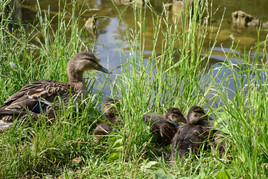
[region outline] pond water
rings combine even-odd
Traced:
[[[114,69],[110,79],[114,80],[116,74],[120,73],[121,69],[115,69],[122,63],[124,63],[124,58],[120,54],[120,48],[124,48],[127,55],[129,53],[128,44],[125,39],[125,31],[134,26],[133,10],[131,6],[119,5],[115,5],[111,0],[76,0],[78,10],[86,11],[81,18],[81,24],[84,24],[88,17],[90,17],[94,14],[99,17],[97,22],[98,30],[98,35],[94,38],[92,37],[97,55],[101,60],[102,64],[110,69]],[[215,27],[215,31],[212,36],[212,41],[215,35],[223,16],[222,23],[216,46],[212,55],[211,66],[215,63],[226,60],[222,51],[228,51],[233,41],[230,37],[234,37],[234,41],[239,43],[239,48],[244,53],[244,49],[249,50],[251,47],[256,45],[258,41],[256,28],[246,28],[242,30],[237,30],[232,27],[232,19],[231,15],[233,11],[242,10],[258,18],[264,22],[268,21],[268,4],[267,0],[241,0],[237,1],[229,0],[223,0],[219,1],[213,1],[212,9],[214,22],[212,27]],[[37,8],[36,0],[28,0],[22,2],[22,18],[23,22],[30,23],[34,21],[34,17],[36,13],[35,9]],[[152,48],[153,26],[150,13],[147,13],[146,29],[145,36],[145,55],[151,53]],[[46,10],[50,9],[50,12],[57,12],[59,8],[58,5],[58,1],[47,0],[39,2],[41,10]],[[172,0],[155,0],[151,3],[157,12],[161,13],[163,9],[162,3],[172,2]],[[261,30],[259,38],[261,42],[267,38],[268,31]],[[119,12],[123,12],[123,17],[128,29],[121,25],[120,24]],[[67,1],[67,10],[71,11],[72,6],[71,1]],[[211,39],[207,39],[204,45],[204,49],[208,48]]]

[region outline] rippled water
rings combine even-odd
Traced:
[[[87,11],[83,15],[81,21],[82,27],[87,18],[95,14],[98,18],[98,35],[94,38],[92,37],[95,49],[102,64],[110,69],[114,69],[111,79],[113,80],[116,74],[120,72],[120,69],[115,69],[117,67],[122,63],[124,63],[124,58],[120,53],[120,48],[123,48],[127,56],[128,54],[128,44],[125,40],[125,31],[131,29],[134,25],[133,11],[131,5],[130,7],[123,5],[116,6],[109,0],[78,0],[77,3],[77,10]],[[268,4],[267,0],[242,0],[236,1],[230,0],[212,1],[212,12],[214,12],[213,17],[214,21],[213,26],[214,29],[212,35],[206,41],[204,45],[204,49],[208,49],[210,41],[214,39],[222,17],[224,18],[221,26],[221,30],[219,34],[216,47],[212,55],[211,65],[217,62],[225,61],[225,59],[223,51],[228,52],[233,40],[229,37],[234,37],[234,42],[239,42],[239,48],[244,53],[244,49],[249,50],[251,47],[256,45],[258,41],[257,36],[257,30],[254,28],[247,28],[238,31],[232,28],[232,23],[231,12],[238,10],[242,10],[264,21],[268,21]],[[22,2],[22,17],[24,22],[33,22],[36,11],[34,10],[36,6],[36,0],[30,0]],[[150,13],[147,13],[146,29],[145,34],[145,55],[151,53],[152,48],[153,26]],[[40,1],[40,8],[43,10],[48,10],[53,13],[58,11],[58,1],[47,0],[45,1]],[[161,13],[162,9],[162,3],[172,2],[172,0],[155,0],[152,3],[154,9]],[[259,38],[261,42],[267,37],[268,32],[261,30]],[[123,18],[127,26],[127,28],[121,24],[119,17],[119,13],[123,13]],[[67,10],[71,11],[72,6],[70,1],[66,1],[69,3],[66,7]],[[159,46],[158,53],[162,52]],[[238,59],[233,59],[236,64]],[[237,51],[233,53],[242,53]],[[159,37],[159,41],[161,41],[161,37]]]

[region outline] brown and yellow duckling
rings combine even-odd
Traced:
[[[101,107],[101,111],[106,118],[108,120],[113,124],[114,124],[118,121],[116,121],[118,116],[118,112],[120,109],[119,101],[116,99],[108,98],[104,100]]]
[[[186,119],[188,124],[197,125],[207,126],[210,127],[211,125],[210,121],[209,123],[210,118],[209,117],[205,112],[203,108],[198,106],[194,106],[190,108],[187,115]]]
[[[118,112],[120,107],[119,105],[119,101],[115,99],[108,98],[104,100],[101,107],[101,111],[104,116],[103,120],[98,122],[97,123],[97,127],[93,133],[95,141],[99,141],[100,136],[106,135],[110,133],[114,128],[114,126],[121,125],[122,123],[120,119],[119,114]]]
[[[144,115],[143,119],[146,124],[150,126],[150,130],[157,138],[157,142],[161,145],[167,145],[171,144],[172,139],[175,135],[180,122],[185,123],[186,123],[186,120],[181,112],[178,108],[170,108],[167,112],[165,116],[161,115],[157,115],[147,114]]]
[[[187,117],[187,123],[192,124],[192,125],[195,124],[200,125],[206,129],[207,129],[207,132],[209,132],[209,143],[211,147],[216,148],[218,145],[219,149],[219,153],[221,154],[224,153],[227,149],[225,148],[229,147],[227,145],[227,141],[225,141],[224,136],[225,136],[229,135],[220,131],[221,130],[214,129],[209,121],[211,118],[207,115],[205,113],[203,109],[199,107],[194,106],[191,110],[195,111],[194,112],[189,113]]]
[[[46,113],[49,115],[53,115],[53,110],[57,110],[57,105],[59,102],[59,98],[64,101],[64,104],[67,105],[70,99],[70,96],[79,101],[86,93],[86,86],[85,82],[83,78],[83,72],[90,70],[96,70],[101,71],[105,73],[109,73],[107,69],[103,67],[98,63],[98,59],[95,57],[93,53],[87,52],[81,52],[71,57],[70,61],[68,62],[67,71],[69,79],[69,82],[61,82],[49,80],[41,80],[28,84],[20,89],[20,90],[8,98],[0,108],[0,119],[4,122],[11,122],[18,116],[22,117],[26,117],[30,114],[33,117],[37,117],[42,112]]]
[[[211,130],[211,125],[209,121],[208,122],[209,118],[207,115],[204,111],[204,109],[198,106],[195,106],[191,107],[187,115],[187,123],[182,125],[178,128],[177,132],[172,140],[172,149],[171,153],[172,157],[172,161],[176,161],[175,160],[177,153],[180,158],[185,154],[185,153],[190,151],[191,149],[193,153],[197,153],[201,147],[201,145],[205,143],[205,144],[209,143],[210,136],[213,136],[212,132],[215,132]],[[205,145],[203,150],[206,150],[206,145]]]
[[[232,147],[232,146],[226,137],[230,134],[228,134],[218,130],[213,130],[213,136],[211,140],[210,141],[210,146],[215,149],[218,149],[219,154],[221,155],[225,153],[229,153],[231,151]]]

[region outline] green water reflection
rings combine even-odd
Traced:
[[[120,5],[116,5],[110,0],[76,0],[76,12],[78,17],[79,12],[83,12],[79,19],[80,19],[80,28],[83,28],[85,21],[95,13],[98,18],[97,26],[98,28],[98,36],[88,36],[84,38],[91,38],[95,50],[102,63],[110,69],[114,69],[111,78],[112,82],[115,78],[115,74],[121,73],[121,69],[116,68],[125,62],[124,55],[120,54],[121,48],[123,48],[126,55],[130,53],[127,40],[126,42],[126,31],[131,31],[134,27],[136,22],[135,20],[132,6]],[[213,33],[206,39],[203,50],[204,55],[211,45],[210,42],[214,40],[222,18],[223,17],[221,28],[217,41],[217,43],[212,55],[212,59],[210,61],[210,66],[220,61],[224,61],[225,57],[223,51],[228,52],[233,40],[229,37],[234,37],[234,42],[239,43],[239,47],[242,52],[256,46],[258,41],[256,28],[246,28],[240,31],[232,28],[232,22],[231,13],[238,10],[242,10],[258,18],[263,21],[268,21],[268,12],[267,14],[268,5],[267,0],[242,0],[238,1],[228,0],[224,0],[220,1],[214,1],[212,7],[213,17],[214,21],[212,25],[213,29],[209,30]],[[39,2],[41,9],[51,14],[50,17],[56,15],[59,10],[63,11],[63,7],[71,14],[73,8],[72,5],[72,1],[63,1],[47,0]],[[145,57],[149,57],[153,48],[154,25],[152,19],[152,15],[148,10],[146,14],[146,25],[144,34],[145,42]],[[35,0],[22,1],[22,22],[26,24],[35,22],[35,17],[38,10],[38,6]],[[153,0],[152,3],[154,9],[159,15],[163,11],[163,3],[173,2],[171,0]],[[160,33],[156,50],[157,55],[160,55],[162,48],[162,43],[163,35]],[[261,30],[260,33],[259,40],[262,41],[267,38],[268,31]],[[52,22],[52,27],[58,28],[56,17]],[[122,17],[124,24],[119,17],[119,13]],[[66,19],[70,18],[70,15],[65,15]],[[232,59],[235,63],[239,59]]]
[[[213,1],[213,8],[212,12],[215,12],[213,16],[215,20],[213,34],[207,42],[215,37],[216,33],[218,27],[224,11],[225,11],[224,18],[221,31],[218,38],[218,44],[220,44],[227,48],[231,45],[232,41],[230,38],[231,33],[235,38],[235,42],[240,42],[240,47],[248,49],[252,46],[256,45],[257,41],[257,33],[255,28],[247,28],[239,32],[233,29],[232,30],[231,17],[231,12],[238,10],[242,10],[259,18],[263,21],[268,21],[268,12],[267,14],[268,5],[267,0],[255,0],[257,1],[245,0],[236,1],[228,0],[221,1]],[[125,29],[119,21],[119,12],[123,12],[123,18],[128,27],[129,28],[133,28],[134,24],[133,11],[130,7],[120,5],[116,7],[112,1],[106,0],[92,0],[88,1],[84,0],[77,1],[77,12],[81,11],[84,12],[81,21],[81,26],[87,18],[94,14],[96,14],[98,18],[98,26],[100,34],[110,33],[113,29],[113,35],[109,38],[120,37],[124,40]],[[35,0],[27,0],[22,3],[22,15],[24,22],[33,22],[35,15],[35,9],[37,9],[37,4]],[[145,40],[146,38],[145,50],[151,51],[153,45],[151,40],[153,36],[153,30],[154,26],[151,19],[151,13],[147,13],[146,17]],[[46,0],[48,1],[39,1],[41,9],[50,11],[51,12],[57,12],[59,8],[59,1]],[[155,0],[151,2],[153,6],[160,13],[163,9],[161,4],[170,2],[170,0]],[[260,40],[265,40],[268,31],[261,31],[260,36]],[[66,10],[71,11],[72,9],[72,5],[71,1],[67,1]],[[96,39],[97,42],[102,39]],[[63,7],[64,1],[61,2]],[[57,22],[55,19],[55,27]],[[160,42],[162,37],[160,35]]]
[[[85,21],[94,14],[98,17],[98,21],[97,25],[98,29],[98,35],[94,37],[91,37],[100,58],[104,61],[110,60],[110,68],[116,68],[125,59],[120,59],[120,56],[117,52],[119,48],[118,44],[126,50],[124,51],[128,51],[128,44],[126,41],[126,30],[134,29],[135,24],[135,20],[132,6],[120,5],[115,5],[111,0],[78,0],[76,3],[76,13],[83,12],[83,13],[80,19],[80,27],[83,28]],[[247,28],[238,31],[232,28],[232,22],[231,13],[238,10],[242,10],[258,18],[263,21],[268,21],[268,12],[267,14],[268,5],[267,0],[258,0],[254,1],[250,0],[242,0],[238,1],[228,0],[224,0],[220,1],[215,1],[211,2],[214,22],[212,28],[210,31],[211,33],[206,40],[204,46],[204,54],[210,47],[210,42],[214,40],[222,18],[223,17],[221,28],[217,41],[216,49],[213,53],[214,60],[211,60],[212,65],[218,61],[225,61],[223,49],[228,51],[233,41],[239,43],[239,47],[242,52],[256,46],[258,41],[257,28]],[[41,9],[51,13],[52,16],[58,13],[60,3],[60,10],[62,11],[64,7],[71,15],[72,8],[72,1],[56,1],[48,0],[39,2]],[[154,35],[154,26],[151,13],[148,10],[146,14],[145,41],[145,57],[149,57],[154,44],[152,40]],[[38,7],[36,0],[28,0],[22,2],[22,19],[24,23],[32,23],[35,21],[35,17]],[[163,3],[168,3],[173,1],[171,0],[155,0],[151,2],[153,7],[159,14],[163,11]],[[157,55],[160,55],[162,48],[162,43],[163,36],[160,32],[158,39],[158,43],[156,46],[156,51]],[[262,30],[260,32],[259,40],[262,41],[267,38],[268,31]],[[56,17],[53,22],[53,26],[58,27]],[[124,24],[122,22],[119,17],[121,13]],[[70,18],[67,13],[65,18]],[[173,23],[171,19],[169,23]],[[233,39],[229,37],[235,37]]]

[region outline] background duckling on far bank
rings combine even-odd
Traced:
[[[166,115],[161,115],[145,114],[143,117],[143,122],[150,126],[150,130],[152,134],[154,134],[157,138],[157,142],[161,145],[167,145],[171,144],[172,139],[175,135],[180,122],[185,123],[186,123],[186,120],[181,112],[178,108],[171,108],[167,111]]]

